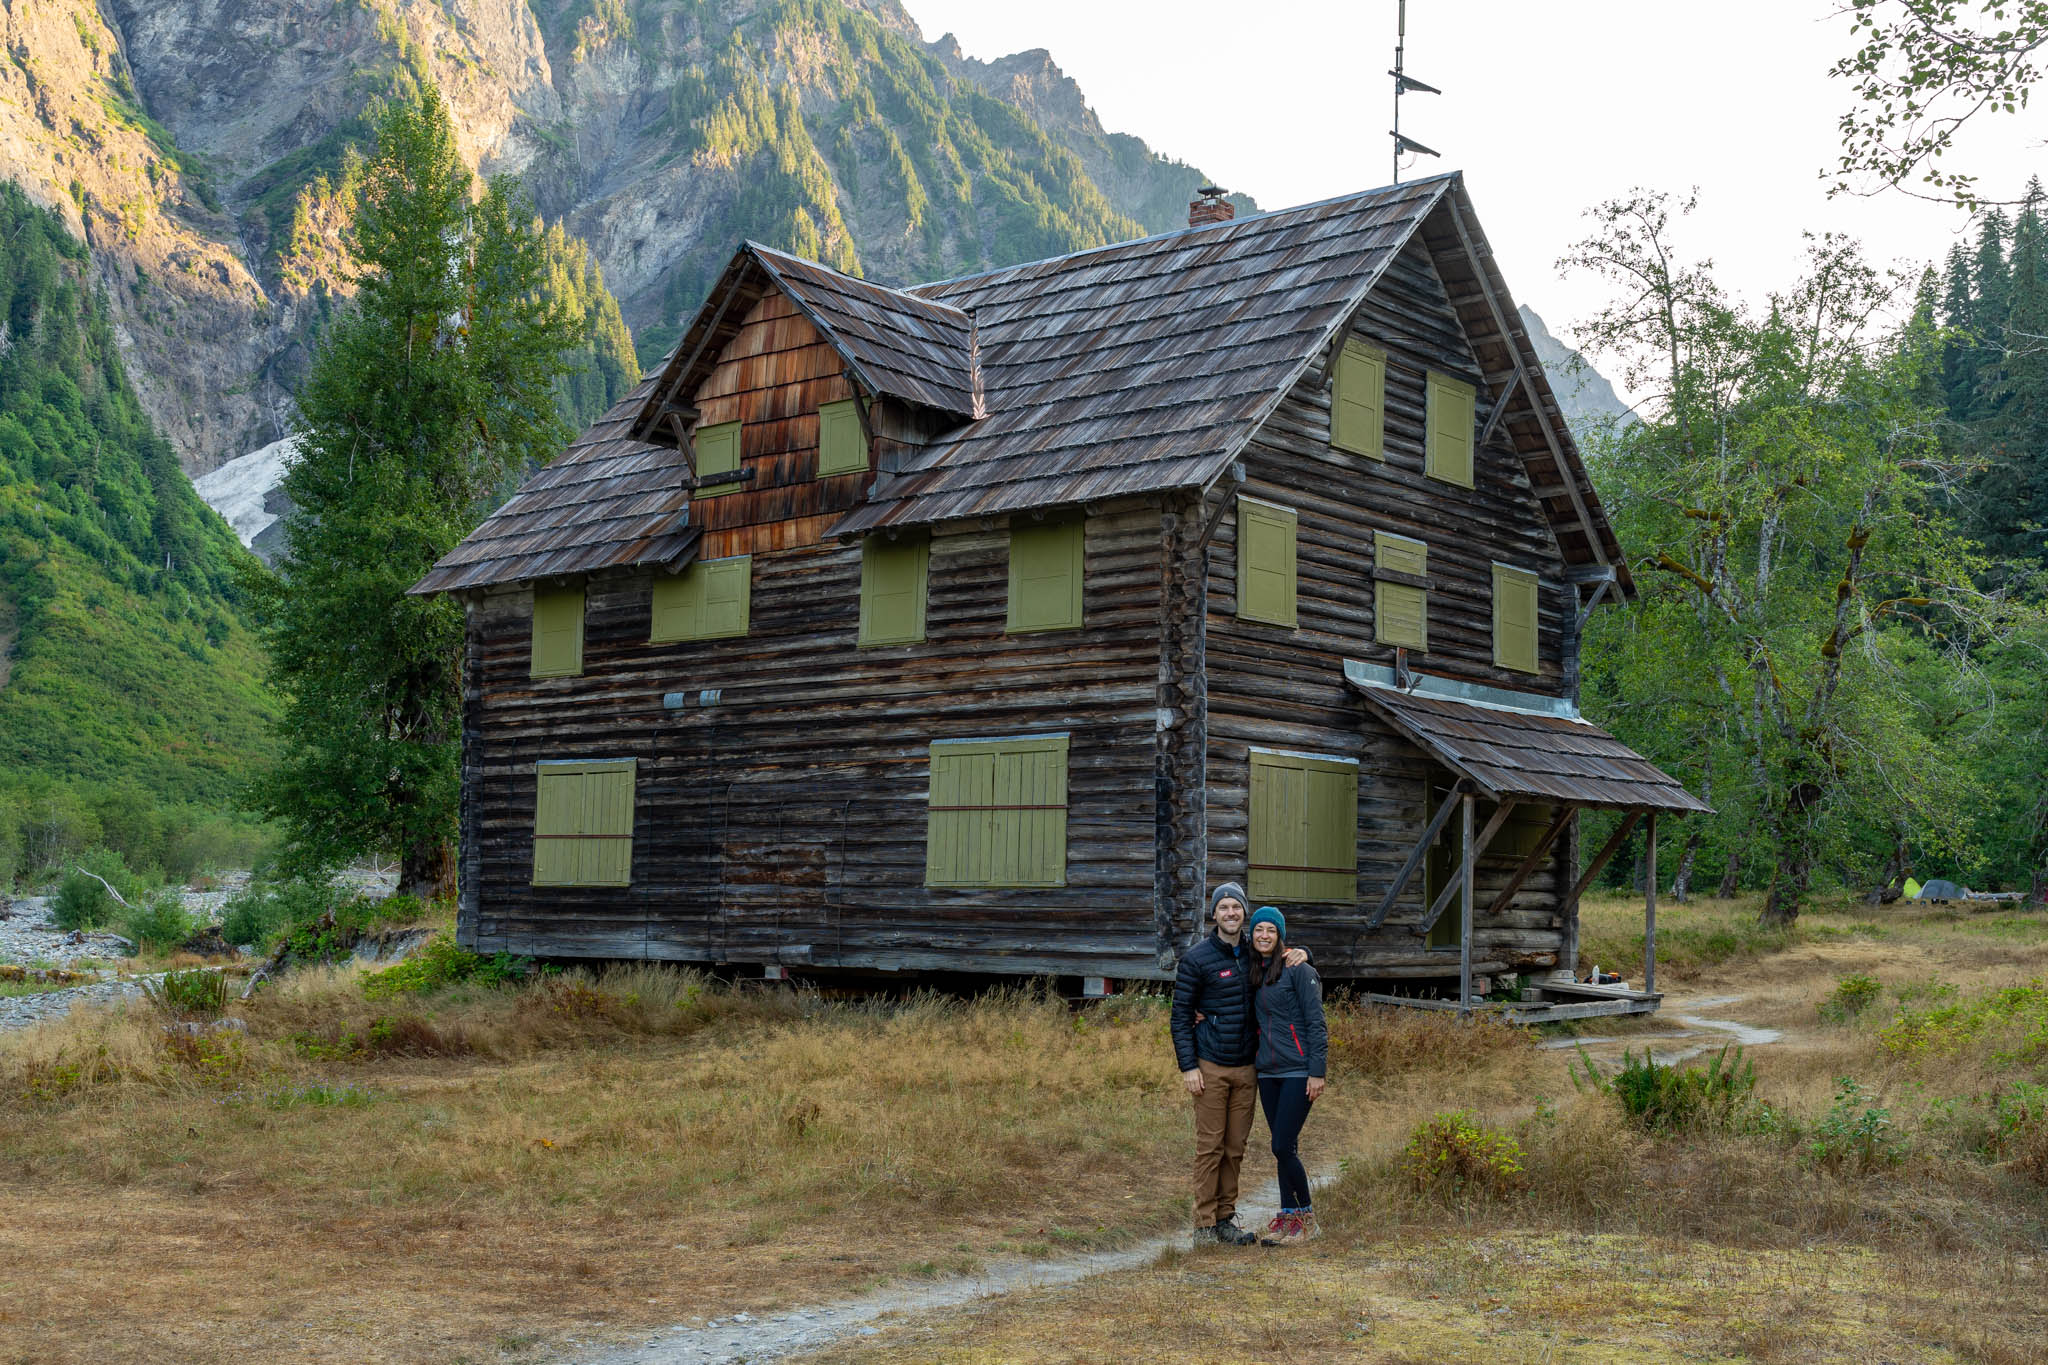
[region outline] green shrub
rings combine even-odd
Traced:
[[[1872,976],[1856,974],[1840,979],[1831,995],[1819,1006],[1819,1016],[1826,1022],[1844,1024],[1852,1022],[1877,1003],[1883,992],[1882,984]]]
[[[1827,1114],[1811,1129],[1804,1146],[1804,1159],[1809,1166],[1822,1169],[1863,1171],[1898,1164],[1908,1154],[1909,1141],[1891,1120],[1890,1109],[1875,1104],[1859,1083],[1847,1077],[1837,1079],[1836,1099]]]
[[[144,983],[143,990],[146,999],[159,1010],[172,1015],[201,1014],[218,1016],[227,1004],[227,981],[222,973],[203,968],[171,972]]]
[[[482,956],[460,947],[447,935],[436,935],[407,959],[387,969],[369,973],[361,979],[365,998],[378,1001],[403,993],[418,993],[464,983],[493,988],[522,979],[532,966],[529,960],[502,953]]]
[[[147,897],[134,905],[124,916],[123,926],[126,933],[143,951],[168,952],[176,948],[197,931],[199,926],[196,918],[184,908],[181,898],[175,890],[166,890]]]
[[[1614,1096],[1627,1118],[1645,1129],[1669,1131],[1704,1128],[1766,1132],[1783,1126],[1778,1112],[1754,1096],[1756,1080],[1753,1062],[1746,1060],[1740,1046],[1722,1048],[1703,1069],[1661,1065],[1647,1050],[1640,1058],[1625,1049],[1621,1069],[1611,1079],[1602,1075],[1583,1048],[1579,1048],[1581,1068],[1572,1072],[1573,1083],[1581,1090]]]
[[[270,947],[285,930],[314,921],[331,910],[343,897],[331,881],[322,880],[257,881],[229,900],[222,911],[222,933],[229,943]]]
[[[65,872],[52,908],[54,921],[60,929],[92,931],[114,924],[124,914],[119,901],[126,900],[131,907],[141,904],[149,883],[131,871],[119,853],[102,847],[78,856]]]
[[[1401,1159],[1401,1172],[1417,1193],[1452,1200],[1470,1197],[1495,1197],[1518,1193],[1527,1186],[1523,1148],[1513,1136],[1487,1127],[1463,1110],[1437,1114],[1414,1129]]]

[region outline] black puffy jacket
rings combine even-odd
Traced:
[[[1259,1076],[1290,1075],[1327,1076],[1327,1029],[1318,974],[1307,963],[1284,969],[1276,982],[1255,987],[1255,1013],[1259,1034],[1256,1065]]]
[[[1234,948],[1213,933],[1180,957],[1170,1019],[1171,1034],[1180,1071],[1196,1070],[1199,1059],[1223,1066],[1251,1065],[1254,1060],[1258,1043],[1249,976],[1252,952],[1242,939]],[[1205,1017],[1197,1024],[1196,1013]]]

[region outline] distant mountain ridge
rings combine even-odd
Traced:
[[[1625,426],[1637,420],[1610,383],[1584,356],[1554,336],[1537,312],[1523,304],[1518,312],[1569,426],[1582,441],[1591,432],[1607,424]]]
[[[929,44],[896,0],[471,0],[454,7],[435,0],[106,0],[44,0],[0,8],[0,169],[89,243],[143,402],[194,476],[283,438],[310,337],[342,280],[335,247],[348,210],[338,183],[346,146],[365,137],[371,102],[437,83],[449,103],[464,157],[485,171],[523,174],[543,214],[587,241],[648,356],[663,349],[744,235],[894,284],[1040,257],[1179,226],[1203,174],[1103,128],[1078,88],[1042,50],[979,63],[946,38]]]

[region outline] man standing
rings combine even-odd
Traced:
[[[1213,932],[1180,958],[1171,1011],[1171,1033],[1182,1078],[1195,1106],[1196,1150],[1194,1165],[1194,1244],[1254,1245],[1259,1238],[1236,1221],[1239,1175],[1258,1093],[1254,1064],[1258,1040],[1249,962],[1252,954],[1242,937],[1248,911],[1245,893],[1236,883],[1223,883],[1211,896]],[[1295,948],[1288,953],[1289,964],[1306,959],[1306,954]]]

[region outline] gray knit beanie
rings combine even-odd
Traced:
[[[1209,904],[1209,915],[1213,920],[1218,903],[1226,897],[1237,899],[1249,911],[1249,901],[1243,888],[1235,882],[1225,882],[1217,887],[1212,894]]]

